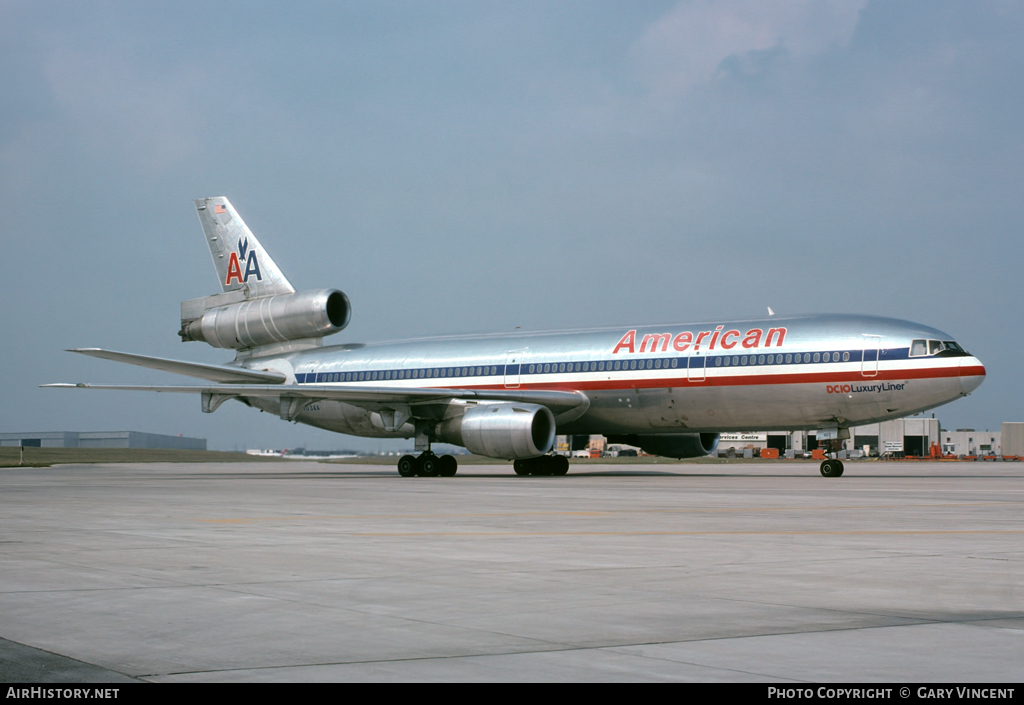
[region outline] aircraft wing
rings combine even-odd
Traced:
[[[379,387],[332,385],[286,385],[280,386],[233,384],[227,385],[191,386],[99,385],[81,383],[75,384],[58,383],[40,386],[48,388],[69,388],[202,394],[203,412],[211,412],[227,399],[243,397],[261,397],[276,398],[288,403],[289,409],[281,415],[288,420],[293,420],[303,406],[318,400],[335,400],[376,411],[387,409],[401,411],[417,405],[453,400],[500,401],[537,404],[549,408],[560,423],[571,421],[582,415],[590,406],[590,399],[583,392],[554,390],[466,389]]]
[[[93,348],[68,349],[68,351],[90,356],[208,380],[221,383],[282,384],[286,379],[285,375],[279,372],[259,371],[242,368],[182,361]]]

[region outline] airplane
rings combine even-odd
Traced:
[[[454,476],[457,459],[432,453],[432,442],[455,444],[479,455],[511,460],[518,475],[565,475],[569,460],[553,452],[556,435],[604,434],[610,443],[632,444],[651,454],[682,459],[714,453],[722,432],[815,430],[830,452],[819,468],[823,477],[841,477],[845,468],[835,452],[853,427],[916,414],[970,394],[985,380],[985,366],[946,333],[917,323],[880,317],[853,315],[809,315],[752,320],[429,338],[375,344],[347,343],[326,346],[323,339],[346,328],[353,312],[349,298],[337,288],[296,291],[225,196],[194,200],[222,292],[181,303],[181,338],[236,352],[232,363],[212,365],[84,347],[71,352],[204,379],[208,384],[183,386],[49,384],[44,387],[125,390],[197,394],[204,413],[213,413],[228,399],[304,424],[344,434],[378,438],[413,438],[419,455],[405,455],[397,462],[400,476]]]

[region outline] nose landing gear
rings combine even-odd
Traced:
[[[820,466],[820,471],[823,477],[837,477],[842,476],[844,469],[843,463],[837,459],[825,459]]]
[[[820,466],[821,475],[825,477],[839,477],[843,475],[844,467],[842,461],[838,459],[838,451],[842,445],[843,440],[839,439],[830,439],[825,441],[827,458],[823,460]]]

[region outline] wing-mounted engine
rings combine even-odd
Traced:
[[[655,455],[680,459],[706,456],[716,450],[719,440],[719,433],[685,433],[683,434],[664,434],[608,436],[608,443],[620,443],[639,447],[646,452]]]
[[[550,451],[554,444],[556,426],[553,414],[547,407],[535,404],[499,402],[475,405],[462,415],[442,422],[437,428],[438,440],[463,446],[474,453],[490,457],[512,459],[524,459],[538,457]]]
[[[240,350],[289,341],[316,339],[339,332],[347,326],[351,317],[351,303],[344,293],[335,289],[320,289],[246,300],[244,292],[230,292],[183,302],[180,335],[183,341],[203,341],[215,347]]]

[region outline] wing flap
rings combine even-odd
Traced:
[[[580,414],[589,407],[590,400],[583,392],[552,390],[509,390],[377,387],[326,385],[293,385],[277,386],[244,384],[171,386],[74,384],[62,383],[41,385],[46,388],[66,388],[173,393],[187,393],[241,397],[296,398],[310,400],[336,400],[373,410],[450,400],[503,401],[538,404],[548,407],[558,417],[581,409]]]

